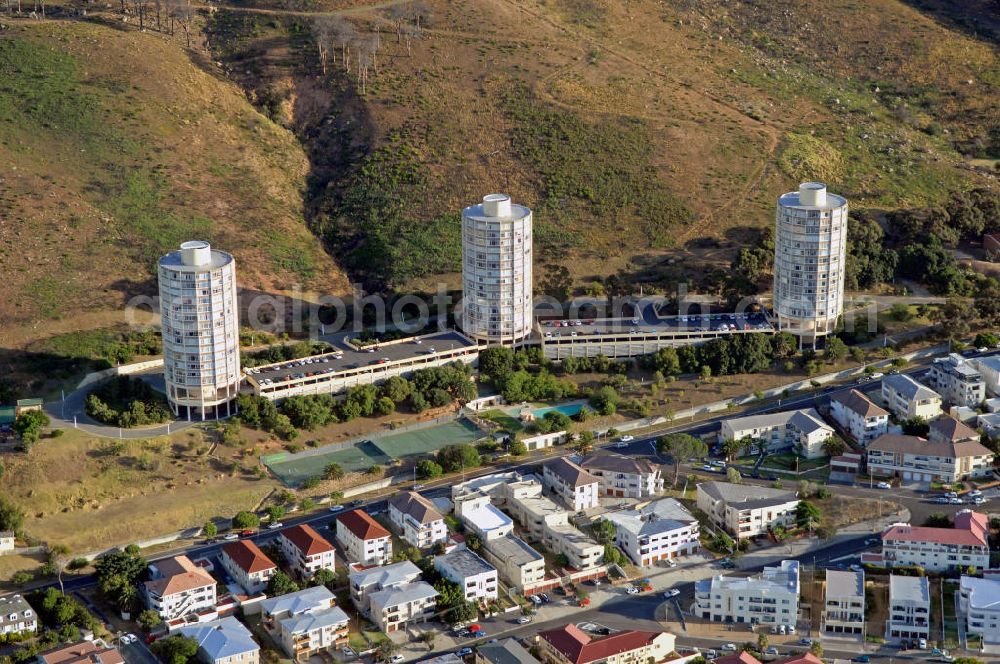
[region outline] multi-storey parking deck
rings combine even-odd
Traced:
[[[762,333],[773,333],[774,329],[764,313],[755,312],[744,314],[711,314],[657,318],[648,317],[625,319],[542,321],[537,328],[544,355],[550,359],[561,359],[567,357],[593,357],[599,355],[616,358],[636,356],[653,353],[663,348],[703,343],[711,339],[731,334]]]
[[[454,361],[460,361],[470,365],[479,357],[477,343],[457,331],[450,330],[437,333],[402,339],[358,349],[347,343],[339,344],[334,351],[325,354],[246,369],[247,382],[254,393],[274,400],[296,395],[331,393],[340,393],[356,385],[378,383],[392,376],[407,375],[418,369],[444,365]]]

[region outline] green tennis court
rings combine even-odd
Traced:
[[[392,434],[376,440],[376,445],[389,457],[396,459],[417,455],[422,455],[434,452],[447,445],[469,443],[478,439],[484,435],[474,424],[464,418],[443,425],[397,434]]]

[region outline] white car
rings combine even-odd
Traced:
[[[269,524],[267,527],[270,530],[274,530],[279,529],[283,527],[283,523],[279,521],[280,522],[274,522]]]
[[[970,491],[966,494],[967,496],[968,497],[973,498],[982,496],[983,494],[981,490],[976,489]]]
[[[737,649],[734,643],[727,643],[727,644],[722,645],[721,650],[726,651],[735,652]]]
[[[530,596],[529,597],[530,601],[537,605],[541,605],[543,603],[542,602],[541,598],[537,595],[532,595]]]
[[[630,435],[622,435],[619,439],[620,442],[626,443],[631,442],[634,440],[634,436]]]
[[[227,533],[222,539],[226,541],[233,541],[239,539],[239,534],[237,533]]]
[[[639,594],[639,590],[633,586],[627,586],[626,588],[626,592],[628,595],[632,595]]]
[[[405,656],[398,654],[397,655],[393,655],[390,660],[391,664],[396,664],[405,660]]]
[[[876,486],[880,489],[886,490],[891,489],[891,485],[889,483],[885,482],[878,482]]]
[[[527,616],[523,616],[517,620],[518,625],[519,624],[527,624],[531,622],[531,618]]]
[[[124,643],[129,644],[137,642],[137,638],[133,633],[129,633],[123,636],[119,639]]]
[[[680,594],[679,590],[675,589],[671,589],[665,592],[664,593],[664,597],[669,599],[670,598],[676,597]]]
[[[330,513],[331,512],[337,512],[341,511],[345,509],[344,505],[337,504],[339,505],[334,505],[329,508]]]

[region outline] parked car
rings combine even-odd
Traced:
[[[922,650],[926,650],[927,648],[927,643],[926,639],[919,639],[918,644],[918,648]]]
[[[959,505],[963,504],[963,500],[960,498],[954,497],[956,498],[951,498],[949,499],[949,503],[955,505]]]
[[[983,495],[983,491],[976,489],[970,491],[966,494],[967,496],[972,498],[979,497]]]
[[[619,439],[620,442],[626,443],[631,442],[634,440],[634,436],[630,435],[622,435]]]
[[[764,650],[764,655],[769,656],[778,656],[779,653],[776,647],[770,646]]]
[[[457,651],[457,656],[462,657],[473,654],[473,649],[469,647],[464,647]]]
[[[279,529],[283,527],[283,523],[279,521],[277,522],[273,522],[271,523],[266,527],[270,530],[274,530]]]
[[[941,504],[948,504],[950,501],[950,499],[944,496],[939,496],[934,499],[934,503]]]
[[[632,586],[627,586],[626,589],[626,593],[629,595],[634,595],[639,594],[639,590],[636,587]]]
[[[239,539],[240,535],[237,533],[229,533],[221,538],[227,541],[231,541]]]
[[[541,605],[543,603],[542,602],[541,598],[537,595],[530,595],[529,598],[533,603],[537,605]]]
[[[405,660],[405,656],[399,654],[393,655],[390,659],[391,664],[396,664]]]
[[[813,643],[812,639],[808,638],[802,638],[798,641],[799,645],[807,646],[811,646]]]
[[[708,649],[704,654],[705,660],[713,660],[718,657],[718,653],[713,649]]]
[[[539,593],[538,595],[542,601],[544,603],[548,603],[551,601],[549,597],[546,593]]]
[[[341,505],[337,504],[339,505],[334,505],[329,508],[330,513],[331,512],[337,512],[341,511],[345,509],[345,505]]]
[[[736,652],[737,649],[735,644],[733,643],[727,643],[722,646],[720,650],[732,652]]]
[[[870,657],[867,655],[859,655],[850,661],[860,664],[868,664],[870,661]]]
[[[665,592],[664,593],[664,597],[669,599],[678,596],[680,593],[680,591],[676,589],[671,589]]]
[[[891,485],[889,483],[882,481],[884,482],[878,482],[876,486],[880,489],[886,490],[891,489]]]
[[[517,623],[522,625],[530,623],[533,620],[528,616],[523,616],[517,619]]]

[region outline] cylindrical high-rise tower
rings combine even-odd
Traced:
[[[205,419],[210,413],[217,417],[232,414],[232,401],[237,397],[240,381],[239,337],[235,261],[232,255],[211,248],[208,242],[191,241],[180,244],[180,249],[164,256],[159,260],[158,274],[165,376],[168,398],[176,414]]]
[[[533,323],[532,298],[532,214],[530,208],[512,203],[510,197],[504,194],[492,194],[484,197],[482,203],[465,208],[462,215],[463,277],[463,301],[461,327],[471,337],[487,343],[517,345],[530,334]]]
[[[844,278],[848,213],[846,198],[828,193],[824,183],[808,182],[801,184],[798,191],[784,194],[778,200],[776,218],[773,306],[779,329],[800,336],[800,345],[808,339],[814,344],[817,337],[833,332],[843,309]]]

